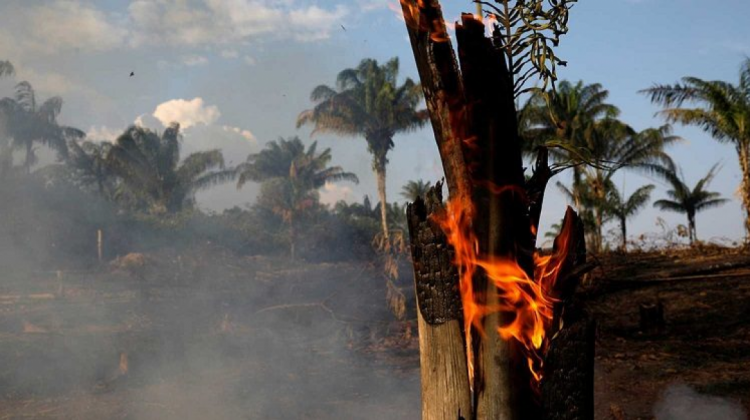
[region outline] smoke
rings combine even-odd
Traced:
[[[675,384],[668,387],[654,409],[655,420],[706,420],[710,419],[733,420],[748,420],[748,415],[740,404],[726,399],[701,394],[684,384]]]

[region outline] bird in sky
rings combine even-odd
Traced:
[[[133,77],[134,76],[134,72],[132,71],[131,70],[129,77]]]
[[[347,31],[343,24],[340,25],[344,31]]]

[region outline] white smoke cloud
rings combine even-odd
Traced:
[[[683,384],[670,385],[654,408],[654,415],[656,420],[707,420],[711,419],[732,420],[747,420],[748,416],[740,404],[718,397],[703,395]]]

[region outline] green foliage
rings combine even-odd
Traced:
[[[660,105],[664,108],[659,114],[669,122],[696,126],[711,134],[719,142],[732,144],[736,150],[742,175],[740,192],[746,213],[745,218],[746,235],[750,235],[750,57],[743,62],[740,70],[739,81],[737,85],[721,81],[708,81],[694,77],[684,77],[681,83],[670,85],[657,84],[641,92],[649,96],[652,102]],[[692,103],[696,107],[682,107],[686,103]]]
[[[173,123],[161,135],[143,127],[131,126],[122,134],[108,150],[105,164],[109,172],[117,176],[120,181],[115,192],[115,199],[130,208],[153,214],[174,213],[193,206],[195,192],[234,179],[235,171],[224,167],[223,156],[219,150],[215,150],[193,153],[180,162],[180,141],[179,124]]]
[[[0,60],[0,77],[11,76],[15,74],[15,70],[14,67],[10,61],[4,60]]]
[[[396,134],[413,131],[423,126],[427,122],[428,114],[426,110],[417,108],[422,100],[421,87],[408,77],[403,84],[398,85],[399,60],[394,58],[383,65],[372,59],[363,59],[356,68],[345,69],[338,74],[336,88],[321,84],[312,90],[310,99],[316,105],[311,109],[302,112],[297,118],[297,128],[309,124],[313,125],[312,134],[323,133],[331,133],[343,136],[360,136],[365,138],[369,152],[372,156],[372,166],[378,180],[379,199],[382,204],[381,222],[384,236],[388,235],[387,217],[384,206],[387,201],[385,186],[386,166],[388,162],[387,155],[394,146],[393,138]]]
[[[408,181],[406,185],[403,186],[401,194],[407,201],[411,202],[415,202],[418,196],[424,198],[432,185],[429,181],[425,182],[424,180],[420,179],[415,181]]]
[[[2,117],[3,128],[0,133],[12,141],[10,145],[14,148],[24,150],[25,154],[24,168],[28,174],[33,164],[37,161],[34,145],[39,144],[52,148],[58,153],[59,158],[63,159],[67,157],[67,141],[71,139],[80,139],[86,135],[81,130],[71,127],[59,125],[57,119],[62,109],[63,102],[61,98],[56,96],[48,99],[40,105],[37,103],[35,91],[29,82],[24,81],[17,84],[14,98],[4,98],[0,100],[0,113]],[[7,146],[2,151],[5,156],[3,160],[5,164],[12,163],[12,157]]]
[[[668,199],[662,199],[654,202],[654,206],[662,210],[676,212],[686,214],[688,218],[689,239],[691,244],[696,240],[695,216],[699,212],[710,208],[717,207],[727,202],[728,200],[720,197],[720,193],[708,191],[706,189],[716,173],[718,165],[714,165],[704,177],[699,180],[693,188],[689,187],[684,180],[684,177],[679,169],[672,164],[662,168],[657,173],[663,177],[673,188],[667,191]]]
[[[427,115],[425,110],[416,110],[422,98],[421,87],[408,77],[403,84],[398,85],[399,60],[394,57],[382,66],[375,60],[369,59],[362,60],[358,67],[343,70],[338,75],[336,88],[321,84],[313,89],[310,98],[316,104],[314,108],[302,112],[297,118],[297,126],[313,124],[313,133],[330,133],[346,136],[362,136],[366,139],[369,151],[373,156],[373,165],[385,165],[387,161],[386,155],[394,146],[392,138],[397,133],[413,131],[426,123]]]
[[[503,49],[511,76],[516,96],[529,91],[533,91],[545,96],[545,91],[549,84],[553,89],[557,78],[556,69],[558,65],[565,66],[566,62],[557,57],[552,47],[558,47],[561,36],[567,33],[569,12],[576,0],[556,0],[552,1],[536,0],[495,0],[494,4],[488,1],[476,1],[486,7],[486,13],[497,21],[493,33],[493,38],[497,46]],[[523,88],[535,75],[542,81],[542,88]]]
[[[538,93],[532,95],[520,112],[521,134],[526,141],[527,152],[538,146],[550,147],[550,154],[555,161],[551,168],[554,174],[568,168],[573,168],[573,183],[571,188],[565,190],[581,215],[590,233],[588,244],[594,251],[600,250],[603,244],[602,227],[612,217],[607,211],[607,192],[612,178],[617,171],[624,168],[646,172],[652,172],[670,159],[663,149],[681,139],[671,134],[671,126],[667,125],[638,132],[618,119],[619,110],[606,102],[609,93],[598,84],[586,85],[581,82],[574,84],[564,81],[559,86],[556,95],[549,100]]]
[[[627,247],[627,220],[637,214],[643,206],[645,206],[650,199],[650,195],[654,188],[654,185],[648,185],[642,186],[633,192],[629,197],[625,198],[617,189],[611,181],[608,185],[606,211],[619,221],[622,241],[621,249],[624,251]]]
[[[238,189],[248,181],[262,182],[257,205],[278,215],[288,225],[290,252],[294,259],[296,242],[299,226],[304,226],[305,219],[312,210],[319,206],[319,195],[318,190],[328,182],[345,181],[358,182],[356,175],[345,171],[340,166],[328,167],[332,158],[330,148],[318,153],[316,141],[305,150],[305,146],[297,136],[289,139],[281,138],[274,142],[269,142],[261,152],[249,155],[246,162],[238,167]]]
[[[112,147],[112,143],[108,142],[98,142],[86,141],[82,142],[70,141],[68,146],[69,154],[67,164],[75,173],[78,180],[84,188],[93,186],[102,197],[112,201],[114,198],[114,192],[117,187],[117,179],[108,164],[107,157]]]

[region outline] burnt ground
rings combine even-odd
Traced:
[[[385,305],[386,285],[376,268],[366,264],[308,264],[261,258],[238,257],[215,249],[200,249],[191,253],[150,255],[143,265],[105,266],[91,271],[63,271],[61,282],[55,272],[5,273],[0,288],[0,419],[419,419],[419,377],[416,333],[409,323],[397,323]],[[704,394],[724,397],[750,407],[750,256],[734,250],[714,249],[605,256],[581,292],[598,321],[596,389],[597,419],[649,419],[665,388],[676,383],[686,384]],[[639,304],[662,301],[666,321],[662,331],[640,331]],[[127,362],[127,372],[119,365],[123,356]]]
[[[7,278],[0,290],[0,420],[9,419],[323,419],[418,418],[419,405],[418,363],[415,350],[402,352],[398,342],[404,328],[393,319],[385,305],[385,286],[382,278],[369,266],[360,264],[296,264],[286,261],[232,256],[217,250],[203,249],[189,255],[151,255],[143,266],[136,264],[118,270],[107,266],[93,272],[64,272],[62,292],[55,272]],[[399,362],[391,364],[378,348],[386,348]],[[119,366],[122,353],[127,360],[127,373]],[[407,348],[411,340],[401,340]]]
[[[680,383],[690,386],[698,392],[740,402],[746,409],[750,409],[750,255],[746,252],[716,248],[704,248],[691,251],[675,251],[660,253],[613,255],[602,258],[602,267],[594,272],[586,291],[590,307],[598,322],[596,369],[596,418],[616,418],[612,413],[622,411],[627,419],[651,419],[654,406],[667,386]],[[653,303],[661,301],[664,308],[665,326],[661,332],[656,329],[641,331],[639,324],[639,305]]]

